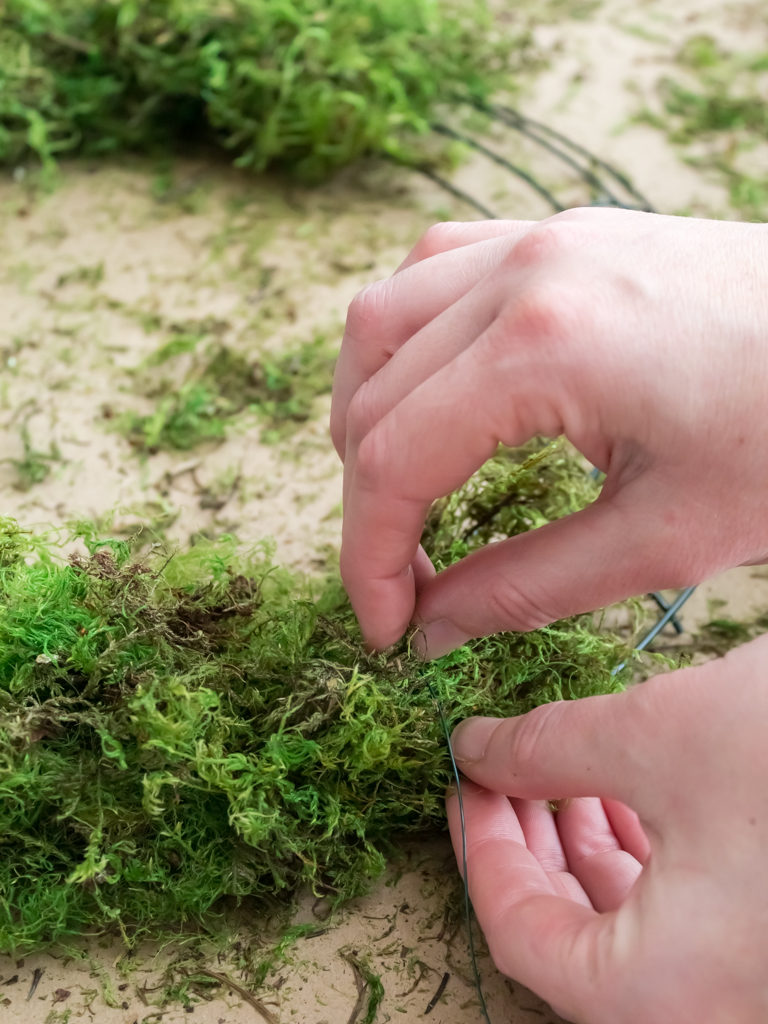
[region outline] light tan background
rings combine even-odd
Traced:
[[[290,444],[262,445],[256,422],[234,430],[223,445],[192,454],[158,454],[142,465],[109,426],[103,412],[141,407],[127,371],[158,345],[158,334],[144,329],[149,315],[166,325],[214,317],[220,337],[235,346],[274,349],[322,332],[338,334],[346,306],[358,289],[393,270],[427,225],[440,218],[470,219],[475,214],[422,178],[388,166],[364,165],[346,172],[320,190],[308,191],[203,163],[178,163],[158,200],[156,167],[128,163],[66,166],[60,186],[49,196],[32,197],[20,171],[0,184],[0,352],[5,367],[0,380],[0,429],[4,456],[22,457],[19,426],[26,421],[38,451],[57,443],[63,458],[45,481],[25,493],[15,490],[16,470],[0,464],[1,509],[27,523],[60,523],[80,513],[98,518],[120,505],[119,529],[154,516],[172,541],[184,542],[196,531],[233,531],[245,539],[274,535],[280,561],[311,571],[322,546],[339,541],[341,473],[326,429],[327,399],[318,400],[315,415]],[[661,212],[732,216],[723,184],[684,162],[659,131],[630,121],[643,102],[657,103],[655,89],[685,37],[706,30],[736,48],[765,49],[767,5],[763,3],[608,2],[549,5],[556,15],[535,36],[550,67],[532,77],[521,108],[625,169]],[[410,848],[403,872],[345,911],[337,928],[299,943],[258,996],[282,1024],[346,1024],[358,997],[353,970],[338,950],[358,950],[381,975],[387,993],[377,1020],[420,1021],[445,970],[452,974],[443,998],[427,1019],[434,1024],[475,1024],[481,1019],[467,971],[464,934],[441,933],[445,895],[453,883],[454,863],[445,840]],[[122,948],[94,940],[85,949],[90,960],[35,956],[18,963],[0,956],[0,1018],[16,1024],[64,1024],[65,1020],[118,1024],[149,1021],[237,1024],[261,1019],[257,1011],[226,985],[212,1002],[196,999],[191,1012],[172,1005],[156,1017],[150,991],[167,956],[137,958],[129,972]],[[747,619],[768,610],[766,571],[742,568],[700,589],[684,615],[691,631],[717,613]],[[507,216],[538,218],[549,214],[538,197],[478,157],[459,169],[456,182]],[[544,1024],[557,1018],[536,997],[498,975],[485,957],[481,965],[493,1023]],[[543,156],[507,138],[507,151],[578,200],[579,194]],[[236,954],[207,964],[238,983]],[[27,999],[36,970],[43,972],[34,995]]]

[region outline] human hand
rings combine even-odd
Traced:
[[[517,719],[467,719],[452,734],[458,766],[472,782],[464,784],[468,877],[472,902],[497,967],[543,997],[567,1019],[586,1024],[759,1024],[768,1020],[768,871],[768,742],[768,636],[730,652],[723,660],[657,677],[622,694],[545,705]],[[447,799],[451,835],[460,865],[462,850],[457,797]],[[574,798],[553,816],[541,800]]]
[[[651,590],[692,585],[729,566],[766,561],[768,550],[768,227],[687,219],[613,210],[572,210],[542,222],[497,222],[437,226],[422,241],[396,275],[365,290],[352,304],[334,385],[332,434],[345,464],[345,511],[340,570],[366,639],[376,649],[398,640],[413,618],[422,626],[416,643],[427,657],[437,657],[473,637],[507,629],[523,630]],[[430,502],[460,486],[503,443],[514,447],[537,435],[564,435],[607,476],[600,498],[585,511],[475,553],[436,576],[418,541]]]

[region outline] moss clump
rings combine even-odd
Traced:
[[[116,427],[138,451],[152,454],[160,450],[189,450],[201,443],[225,439],[228,421],[246,409],[257,414],[264,423],[262,440],[273,441],[283,438],[309,419],[315,398],[331,391],[336,354],[325,337],[321,336],[278,356],[252,361],[224,345],[217,345],[178,387],[167,381],[151,392],[158,402],[153,413],[143,416],[130,412],[117,419]],[[198,335],[181,335],[163,345],[146,365],[154,368],[194,349],[200,340]]]
[[[252,896],[289,901],[301,886],[342,901],[364,891],[383,868],[394,837],[444,827],[443,791],[451,776],[445,740],[430,690],[440,697],[451,726],[467,714],[517,714],[545,701],[613,691],[622,686],[610,670],[627,655],[619,641],[592,633],[588,620],[566,622],[528,634],[508,634],[476,641],[435,663],[424,665],[410,658],[407,641],[385,655],[369,658],[360,646],[356,624],[337,577],[327,579],[318,592],[271,564],[267,545],[246,551],[229,537],[175,555],[134,561],[125,542],[98,540],[90,526],[78,527],[88,552],[60,563],[43,542],[35,543],[8,520],[0,535],[0,950],[24,953],[95,925],[120,927],[126,937],[160,933],[185,921],[203,921],[220,896]],[[449,562],[456,544],[478,544],[488,523],[470,529],[479,490],[500,491],[502,465],[510,497],[503,508],[521,507],[537,517],[559,513],[551,490],[531,499],[543,471],[525,452],[505,454],[450,502],[450,518],[432,518],[432,535],[425,538],[436,561]],[[584,480],[580,463],[561,452],[550,459],[563,499]]]
[[[276,163],[313,179],[368,152],[407,158],[418,135],[426,132],[434,105],[466,98],[487,99],[517,47],[508,39],[503,47],[492,39],[484,0],[96,0],[7,0],[0,12],[0,161],[17,163],[33,155],[49,166],[61,154],[163,149],[184,140],[205,136],[234,154],[238,165],[259,170]]]

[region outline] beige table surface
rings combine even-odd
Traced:
[[[169,541],[186,542],[195,531],[232,531],[247,540],[273,535],[280,561],[311,572],[323,545],[338,544],[342,476],[326,430],[327,399],[318,400],[313,419],[286,446],[261,444],[256,426],[233,432],[222,446],[190,455],[159,454],[141,466],[117,434],[104,429],[106,411],[140,407],[142,398],[132,395],[129,369],[156,347],[161,328],[213,317],[224,340],[274,350],[322,332],[338,334],[347,304],[362,286],[391,272],[430,222],[447,215],[461,220],[474,215],[427,181],[392,167],[363,164],[313,192],[194,160],[176,164],[173,187],[158,201],[155,168],[126,160],[116,165],[66,165],[60,185],[51,195],[31,197],[23,181],[0,183],[0,345],[6,364],[0,383],[0,430],[5,454],[21,458],[20,420],[26,421],[37,449],[56,442],[63,456],[47,480],[25,493],[16,490],[13,468],[0,464],[0,509],[26,523],[61,523],[79,513],[99,518],[120,505],[116,528],[147,517],[163,523]],[[660,211],[729,215],[724,185],[683,162],[659,131],[629,120],[667,69],[681,41],[698,31],[715,32],[732,46],[766,48],[765,4],[606,0],[602,5],[576,4],[585,18],[557,17],[535,31],[550,66],[532,78],[520,106],[628,171]],[[442,930],[443,911],[456,871],[445,839],[414,847],[400,877],[381,882],[370,896],[349,906],[331,930],[298,942],[258,995],[280,1024],[347,1024],[358,996],[354,971],[342,952],[356,950],[381,975],[386,994],[376,1021],[472,1024],[481,1020],[468,972],[465,933]],[[84,947],[85,960],[38,955],[17,962],[0,956],[0,1020],[12,1024],[132,1024],[147,1021],[241,1024],[262,1019],[256,1010],[225,984],[213,1001],[155,1009],[153,987],[170,954],[143,950],[126,974],[123,948],[94,939]],[[739,568],[700,589],[684,614],[691,631],[716,614],[746,619],[768,610],[767,571]],[[548,213],[537,197],[479,159],[460,167],[455,181],[511,217],[538,218]],[[486,957],[479,960],[493,1024],[546,1024],[557,1019],[539,999],[497,973]],[[238,967],[225,957],[204,964],[239,984]],[[529,167],[551,177],[555,173],[543,155],[520,150]],[[426,1019],[425,1011],[445,972],[451,974],[442,999]],[[240,484],[222,505],[201,500],[201,494],[226,493],[236,476]],[[242,942],[257,941],[265,928],[257,919],[244,928]]]

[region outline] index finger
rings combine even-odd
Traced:
[[[453,410],[468,403],[453,399],[457,389],[470,394],[489,394],[486,386],[472,388],[473,366],[460,356],[410,393],[365,435],[354,458],[345,470],[345,503],[340,566],[342,578],[366,640],[376,649],[385,649],[403,635],[414,611],[416,591],[411,566],[416,555],[426,515],[433,500],[456,489],[495,452],[499,439],[489,420],[490,404],[472,403],[460,419]]]

